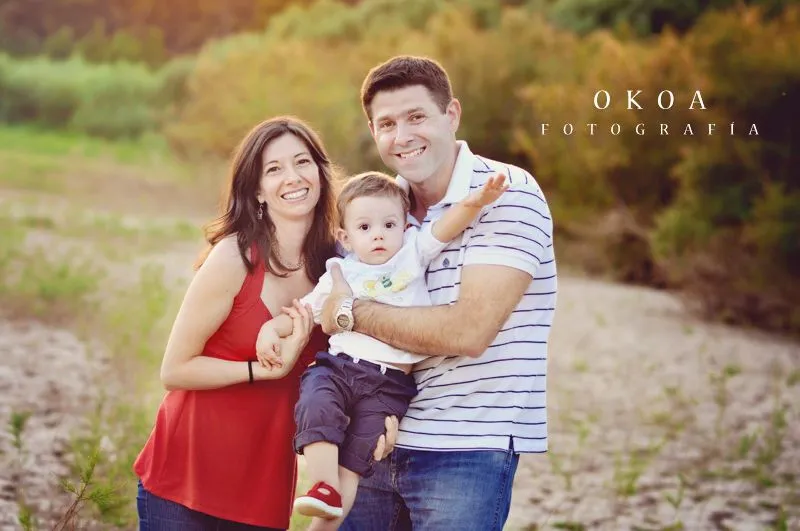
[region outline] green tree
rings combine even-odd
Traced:
[[[739,5],[759,5],[773,15],[780,13],[784,7],[791,5],[791,0],[603,0],[556,0],[549,6],[551,19],[562,27],[584,34],[603,28],[616,28],[624,26],[631,28],[640,36],[663,32],[668,26],[682,32],[688,30],[706,11],[727,9]],[[531,3],[541,5],[540,1]]]

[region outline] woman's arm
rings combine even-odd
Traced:
[[[160,376],[164,387],[169,390],[176,389],[197,390],[218,388],[249,381],[248,363],[244,362],[228,361],[201,355],[207,341],[226,319],[232,307],[234,298],[241,288],[246,276],[246,269],[239,252],[235,237],[228,237],[219,242],[213,249],[192,280],[180,308],[171,331],[162,363]],[[254,363],[254,373],[263,378],[262,370],[256,371]]]
[[[314,324],[310,306],[302,304],[294,299],[292,307],[285,310],[292,310],[291,314],[283,313],[265,323],[260,329],[256,343],[256,353],[260,366],[270,370],[270,378],[279,378],[288,373],[296,362],[305,344],[299,350],[294,347],[297,341],[297,337],[302,335],[307,327],[309,335]]]
[[[279,340],[279,347],[280,365],[275,365],[264,367],[258,364],[261,379],[278,379],[284,377],[291,371],[298,360],[302,351],[307,344],[315,324],[313,319],[311,307],[294,299],[291,307],[281,308],[284,313],[279,316],[281,325],[283,328],[282,332],[288,329],[289,333],[285,336],[281,333]]]

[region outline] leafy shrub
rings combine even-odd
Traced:
[[[69,123],[79,103],[79,88],[64,68],[59,72],[52,68],[52,63],[45,59],[26,61],[17,61],[0,54],[0,119],[7,122],[26,122],[35,121],[47,126],[57,127]]]
[[[671,28],[681,31],[688,30],[709,9],[724,9],[744,4],[759,5],[771,14],[776,14],[790,4],[791,0],[688,0],[677,2],[670,0],[652,0],[645,2],[626,0],[556,0],[548,10],[550,18],[559,26],[584,34],[598,29],[627,27],[642,37]],[[533,0],[534,5],[543,1]]]
[[[113,65],[98,65],[87,68],[80,94],[80,104],[70,125],[76,129],[92,135],[109,138],[136,137],[155,127],[156,122],[154,114],[153,103],[160,87],[158,77],[143,66],[125,63],[117,63]]]
[[[143,65],[123,62],[100,64],[91,64],[76,56],[63,62],[43,58],[16,60],[0,54],[0,121],[11,123],[34,123],[48,128],[69,129],[111,139],[139,137],[142,133],[156,129],[159,124],[158,116],[183,97],[185,83],[193,64],[191,60],[179,59],[165,65],[161,71],[153,72]]]
[[[800,102],[784,95],[800,93],[800,70],[794,50],[800,49],[800,9],[795,7],[774,20],[764,21],[760,12],[754,9],[711,15],[699,23],[696,31],[688,36],[688,47],[699,57],[711,80],[714,105],[724,106],[727,121],[739,124],[747,132],[752,122],[760,128],[759,137],[741,135],[717,137],[714,142],[690,146],[673,170],[679,189],[675,202],[659,217],[654,233],[655,249],[661,262],[670,265],[674,281],[696,296],[704,312],[730,321],[758,325],[777,330],[800,332],[800,312],[797,308],[800,292],[796,286],[800,268],[800,181],[797,177],[800,147],[796,120],[791,117],[800,115]]]

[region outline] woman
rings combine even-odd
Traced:
[[[327,349],[326,337],[317,329],[308,339],[314,322],[306,308],[297,306],[293,313],[295,333],[281,346],[285,359],[302,350],[297,364],[271,368],[256,363],[255,341],[262,323],[309,292],[325,270],[325,260],[334,255],[334,204],[331,163],[318,137],[307,125],[295,119],[283,117],[265,121],[254,128],[241,143],[233,161],[224,213],[208,232],[209,250],[202,259],[173,325],[161,368],[161,378],[168,391],[159,409],[153,432],[133,467],[140,480],[138,502],[140,530],[205,529],[286,529],[289,525],[297,461],[292,448],[293,408],[297,400],[300,376],[316,352]]]

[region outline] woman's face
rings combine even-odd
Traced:
[[[294,219],[312,216],[321,192],[320,171],[304,141],[293,134],[287,133],[271,141],[262,152],[262,173],[257,198],[260,203],[266,203],[267,214],[273,218]]]

